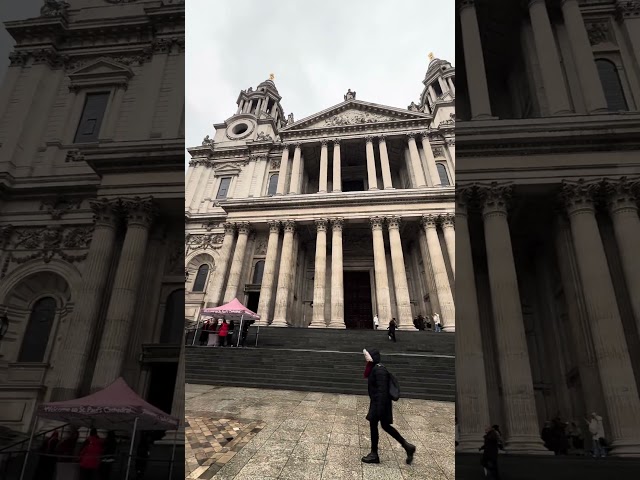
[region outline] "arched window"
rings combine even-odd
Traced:
[[[269,181],[267,193],[268,196],[272,196],[276,194],[279,175],[280,174],[274,174],[270,176]]]
[[[45,297],[38,300],[33,306],[26,330],[25,331],[24,338],[18,359],[18,362],[43,362],[47,347],[49,342],[49,338],[55,317],[56,309],[56,302],[54,298],[50,297]]]
[[[185,291],[181,289],[172,292],[167,298],[160,338],[160,343],[167,344],[180,344],[182,340],[182,336],[184,327],[184,308],[185,304],[184,295]]]
[[[439,177],[440,177],[441,185],[445,186],[449,186],[450,182],[448,176],[445,165],[442,163],[438,163],[436,164]]]
[[[253,279],[253,284],[261,284],[264,271],[265,261],[263,260],[259,260],[255,265]]]
[[[628,107],[618,73],[616,65],[611,61],[604,59],[597,59],[596,63],[600,79],[604,92],[607,103],[608,109],[612,111],[628,110]]]
[[[202,264],[199,268],[193,285],[192,292],[203,292],[205,288],[206,283],[209,271],[209,264]]]

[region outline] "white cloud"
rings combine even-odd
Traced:
[[[242,88],[255,87],[273,72],[286,114],[293,112],[297,120],[341,102],[348,87],[356,91],[358,99],[405,109],[411,101],[418,101],[431,50],[438,57],[455,63],[455,40],[454,3],[431,0],[363,0],[306,2],[291,0],[245,0],[241,2],[225,2],[206,0],[190,0],[187,4],[186,31],[186,145],[198,146],[206,134],[213,135],[212,124],[224,121],[235,113],[237,96]]]

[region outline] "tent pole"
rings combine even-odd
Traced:
[[[138,417],[136,417],[134,421],[133,430],[131,439],[128,459],[127,464],[127,469],[126,473],[125,480],[129,480],[130,474],[130,469],[133,452],[133,449],[134,445],[137,426],[138,421]]]
[[[172,478],[174,466],[175,457],[175,453],[177,440],[178,430],[180,427],[180,421],[175,431],[174,432],[174,441],[172,451],[169,475],[168,479],[171,480]]]
[[[32,426],[26,454],[24,459],[22,468],[19,480],[23,480],[28,462],[29,455],[31,448],[36,427],[38,419],[38,416],[36,415]]]
[[[255,347],[259,346],[258,345],[258,340],[260,327],[260,323],[258,323],[258,325],[256,335]]]
[[[192,346],[195,345],[196,338],[198,335],[197,336],[199,326],[200,324],[201,314],[199,313],[197,321],[196,328],[194,332],[194,336],[192,342]]]
[[[239,334],[237,338],[237,343],[236,347],[238,348],[239,346],[240,338],[242,335],[243,316],[243,314],[242,313],[241,318],[240,325]]]

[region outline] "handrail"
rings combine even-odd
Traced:
[[[62,425],[49,430],[45,431],[39,433],[33,437],[35,439],[53,432],[57,430],[63,429],[71,424],[68,423],[63,425]],[[29,436],[27,438],[4,447],[0,448],[0,453],[5,451],[16,446],[29,442]]]

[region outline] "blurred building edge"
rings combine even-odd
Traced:
[[[9,320],[8,332],[0,342],[0,425],[26,432],[38,403],[74,398],[105,387],[119,376],[151,403],[182,419],[185,389],[178,370],[184,324],[184,158],[184,2],[164,0],[121,3],[98,0],[70,0],[66,3],[46,1],[38,18],[9,22],[4,26],[17,42],[0,93],[0,305]]]
[[[456,227],[457,293],[458,298],[456,346],[457,411],[460,433],[460,450],[472,452],[481,444],[485,425],[500,424],[510,452],[546,453],[539,435],[545,421],[560,415],[565,421],[575,420],[590,448],[591,440],[583,415],[597,412],[604,417],[606,434],[614,456],[640,456],[640,400],[637,393],[640,376],[640,268],[637,250],[640,231],[637,182],[640,171],[640,36],[640,1],[508,1],[462,0],[458,2],[457,28],[458,64],[456,137],[458,146]]]

